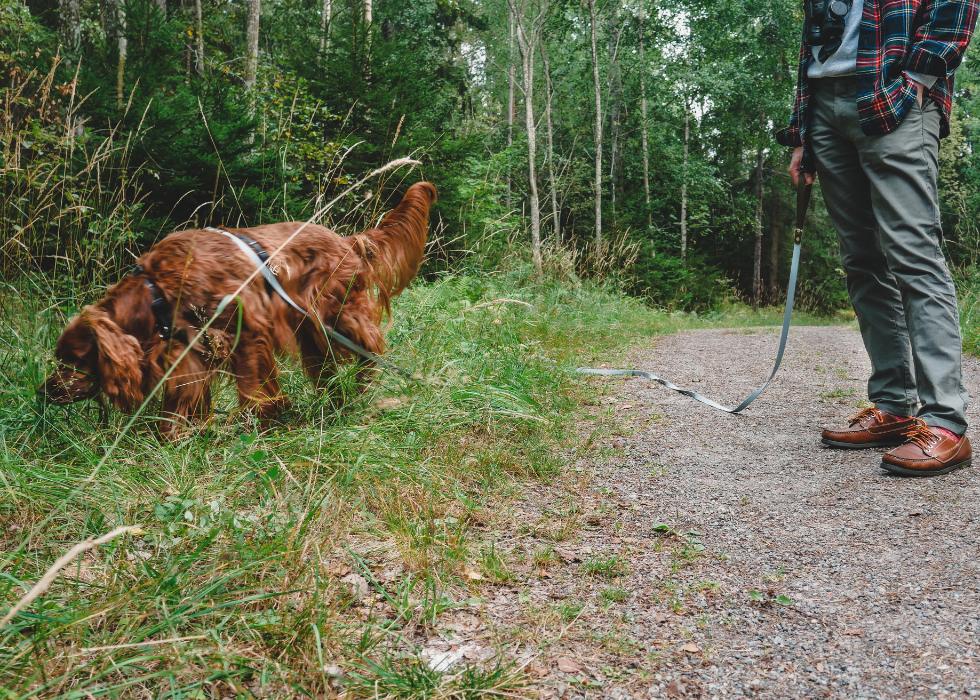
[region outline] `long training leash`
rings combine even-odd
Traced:
[[[679,387],[667,380],[661,378],[650,372],[624,369],[600,369],[580,368],[575,371],[583,374],[604,375],[632,375],[641,376],[659,383],[667,388],[690,397],[713,408],[727,413],[738,414],[745,409],[764,391],[775,376],[781,364],[785,349],[791,320],[800,259],[803,229],[805,217],[810,198],[812,186],[805,183],[805,175],[801,174],[798,185],[797,200],[796,227],[794,233],[794,246],[784,318],[777,356],[771,374],[764,384],[752,393],[735,408],[726,407],[696,392]]]
[[[223,234],[232,240],[261,273],[264,279],[267,292],[272,291],[282,298],[287,304],[307,318],[316,321],[327,339],[334,341],[368,361],[411,379],[412,374],[389,362],[352,341],[329,326],[325,325],[315,312],[304,310],[287,294],[268,265],[269,255],[257,242],[244,234],[206,226],[205,230]]]

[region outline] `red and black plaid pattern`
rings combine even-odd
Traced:
[[[977,19],[979,0],[864,0],[857,61],[857,105],[863,132],[870,135],[888,133],[897,127],[915,100],[915,89],[905,74],[906,70],[940,78],[926,94],[940,106],[942,114],[940,137],[948,136],[953,92],[953,76],[971,39]],[[805,44],[801,47],[797,90],[790,126],[777,133],[777,141],[782,145],[794,147],[805,145],[809,94],[807,72],[812,52]]]

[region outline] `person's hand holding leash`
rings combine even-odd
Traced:
[[[803,147],[796,147],[793,151],[790,165],[788,171],[793,181],[794,185],[798,185],[803,155]],[[811,185],[816,181],[816,173],[805,173],[806,184]]]

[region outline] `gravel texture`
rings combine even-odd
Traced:
[[[980,484],[976,467],[933,479],[900,479],[879,470],[881,450],[843,451],[824,448],[818,441],[821,427],[842,424],[862,408],[870,365],[857,331],[839,327],[793,327],[783,367],[772,385],[742,417],[727,416],[640,378],[595,380],[597,413],[605,412],[615,426],[602,459],[579,462],[577,469],[597,475],[579,491],[583,510],[582,530],[556,546],[562,563],[525,579],[527,587],[501,588],[486,609],[497,625],[528,624],[528,605],[588,603],[580,619],[532,665],[546,698],[611,697],[897,698],[980,697],[980,610],[977,587]],[[767,376],[777,349],[778,328],[693,331],[665,337],[634,350],[624,366],[645,369],[733,406]],[[528,494],[523,518],[544,517],[562,497],[557,487],[552,494]],[[966,386],[978,386],[980,361],[965,359]],[[594,571],[596,564],[615,556],[621,571]],[[525,596],[523,623],[515,617],[520,596]]]

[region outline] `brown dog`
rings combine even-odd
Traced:
[[[338,344],[328,342],[315,318],[303,316],[268,288],[259,274],[242,290],[241,286],[256,268],[230,238],[218,232],[194,229],[172,233],[141,257],[134,271],[111,288],[103,300],[82,310],[58,339],[55,354],[60,366],[37,390],[42,397],[61,405],[95,397],[100,391],[118,409],[130,411],[139,405],[192,342],[190,348],[163,386],[161,432],[167,437],[191,418],[207,419],[211,412],[211,388],[221,372],[236,377],[240,408],[253,408],[260,421],[268,421],[290,405],[277,380],[276,355],[291,351],[300,355],[306,375],[323,390],[337,370],[337,363],[356,357]],[[342,237],[324,227],[291,222],[237,230],[257,242],[271,257],[268,265],[293,301],[363,348],[379,356],[386,349],[381,326],[383,313],[390,313],[390,302],[416,275],[426,244],[429,207],[438,197],[434,186],[423,181],[410,187],[399,206],[377,227],[352,237]],[[237,295],[238,301],[228,304],[196,344],[194,339],[227,295]]]

